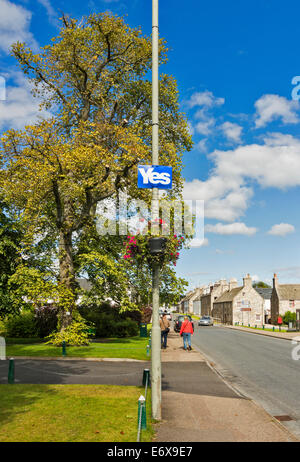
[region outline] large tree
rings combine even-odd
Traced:
[[[75,303],[75,237],[93,222],[97,203],[116,194],[119,189],[126,190],[130,197],[138,197],[149,201],[151,197],[148,191],[136,190],[136,165],[140,162],[151,163],[151,83],[147,78],[151,65],[151,39],[142,35],[140,29],[132,29],[120,18],[107,14],[94,14],[79,21],[63,16],[61,31],[51,44],[42,48],[40,53],[35,54],[24,44],[16,43],[11,50],[33,85],[34,93],[41,99],[41,106],[52,112],[52,117],[20,131],[10,130],[2,136],[2,155],[1,187],[7,200],[22,212],[22,218],[27,233],[27,244],[32,246],[37,236],[50,236],[57,245],[59,262],[59,283],[74,294],[67,309],[72,312]],[[182,182],[180,174],[182,153],[192,145],[185,116],[179,111],[176,81],[171,76],[161,75],[160,88],[160,163],[173,166],[173,194],[180,193]],[[167,51],[165,43],[160,40],[160,63],[165,62]],[[64,316],[62,311],[62,327],[72,320],[72,316]]]
[[[18,219],[13,217],[11,211],[4,202],[0,200],[0,319],[12,313],[16,312],[16,307],[12,301],[12,288],[9,283],[11,276],[15,273],[16,269],[22,260],[20,248],[22,233]]]

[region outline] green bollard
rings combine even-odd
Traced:
[[[138,401],[138,426],[141,421],[141,426],[140,428],[145,430],[146,429],[147,429],[146,417],[146,413],[145,398],[141,395]]]
[[[255,325],[255,330],[257,327],[257,325]]]
[[[262,329],[264,330],[265,327],[263,323]]]
[[[147,347],[147,354],[146,352],[147,356],[149,356],[150,352],[150,348],[148,344]]]
[[[66,357],[65,356],[67,355],[66,348],[66,343],[64,340],[62,343],[62,356]]]
[[[15,378],[15,373],[14,358],[11,358],[9,361],[8,381],[9,384],[14,384]]]
[[[149,387],[150,385],[150,370],[148,369],[144,369],[143,374],[143,379],[142,383],[144,387],[146,384],[146,382]]]
[[[273,325],[272,331],[273,329],[273,333],[275,331],[275,327]]]
[[[148,341],[150,349],[151,349],[151,336],[149,339],[149,343]]]

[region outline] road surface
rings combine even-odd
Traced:
[[[299,437],[300,433],[300,360],[292,359],[292,351],[295,346],[292,342],[284,339],[273,338],[218,326],[210,327],[200,327],[196,326],[193,338],[193,344],[200,349],[226,380],[245,395],[259,403],[273,416],[288,416],[291,420],[282,422]]]

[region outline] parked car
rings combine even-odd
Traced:
[[[185,315],[179,315],[174,321],[174,331],[176,332],[180,332],[181,326],[181,325],[184,320]],[[193,326],[193,331],[194,329],[194,323],[192,317],[189,315],[187,315],[189,319]]]
[[[198,325],[199,326],[213,326],[213,318],[209,316],[201,316],[203,317],[199,320]]]

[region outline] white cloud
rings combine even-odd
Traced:
[[[209,242],[207,238],[199,239],[200,238],[195,238],[191,240],[190,245],[192,247],[199,247],[208,246],[209,244]]]
[[[284,97],[277,95],[271,94],[267,94],[258,99],[255,104],[256,110],[256,118],[255,122],[256,128],[264,127],[268,123],[273,121],[277,119],[281,119],[283,123],[288,124],[294,124],[299,122],[299,118],[296,111],[300,109],[300,105],[297,101],[289,100]]]
[[[22,73],[18,72],[9,75],[14,78],[15,86],[8,86],[6,90],[6,101],[0,101],[0,129],[9,128],[21,129],[26,125],[35,123],[39,117],[47,117],[51,114],[44,110],[39,112],[39,100],[31,95],[31,88],[29,82]]]
[[[195,145],[195,149],[196,149],[201,152],[207,152],[207,147],[206,142],[207,144],[207,138],[205,138],[203,139]]]
[[[261,280],[259,276],[255,274],[256,275],[251,275],[251,278],[253,282],[257,282]]]
[[[195,131],[200,134],[205,136],[209,135],[212,131],[212,130],[215,125],[215,119],[212,117],[207,117],[202,121],[198,122],[195,126]]]
[[[214,96],[212,92],[205,90],[207,91],[201,92],[196,92],[192,94],[190,98],[186,103],[189,108],[191,108],[199,106],[203,106],[207,108],[210,108],[222,105],[224,104],[225,100],[224,98],[218,98]]]
[[[282,223],[274,225],[272,227],[268,232],[268,234],[276,236],[284,236],[291,233],[295,232],[295,228],[293,225],[285,223]]]
[[[241,146],[233,150],[223,151],[215,150],[211,156],[215,160],[216,166],[214,173],[230,181],[234,178],[242,180],[248,178],[255,180],[263,187],[271,187],[284,188],[300,185],[300,178],[299,174],[300,168],[300,140],[291,136],[278,134],[268,135],[265,139],[265,144],[261,145],[256,144]]]
[[[209,224],[205,226],[205,231],[208,232],[224,235],[229,235],[238,234],[250,236],[255,234],[257,232],[257,228],[253,227],[248,227],[243,223],[239,222],[235,222],[235,223],[228,224],[218,223],[214,225]]]
[[[244,128],[237,124],[228,121],[223,123],[220,127],[220,128],[229,141],[233,141],[237,143],[241,143],[241,134],[243,129]]]
[[[195,132],[194,128],[191,122],[189,121],[187,122],[188,130],[190,135],[193,136]]]
[[[1,13],[0,18],[0,50],[7,54],[10,54],[10,47],[15,41],[25,42],[36,51],[38,49],[38,45],[29,29],[32,15],[32,13],[23,7],[15,4],[7,0],[0,0],[0,9]]]
[[[236,219],[245,212],[248,206],[248,202],[252,195],[252,189],[242,186],[240,178],[233,178],[230,180],[220,175],[212,175],[208,180],[204,181],[196,179],[190,182],[186,182],[184,186],[184,200],[204,200],[205,208],[205,216],[208,218],[213,218],[226,221],[232,221]]]
[[[57,26],[59,25],[58,16],[57,12],[55,10],[52,6],[49,0],[38,0],[38,1],[41,5],[45,7],[49,20],[49,21],[52,25]]]
[[[242,146],[226,151],[216,150],[207,157],[214,162],[214,166],[207,180],[203,181],[196,179],[184,184],[184,200],[205,200],[205,217],[231,222],[236,220],[247,211],[253,192],[253,181],[264,187],[287,188],[300,186],[300,140],[290,135],[285,135],[278,133],[266,134],[263,140],[263,144],[253,144]]]

